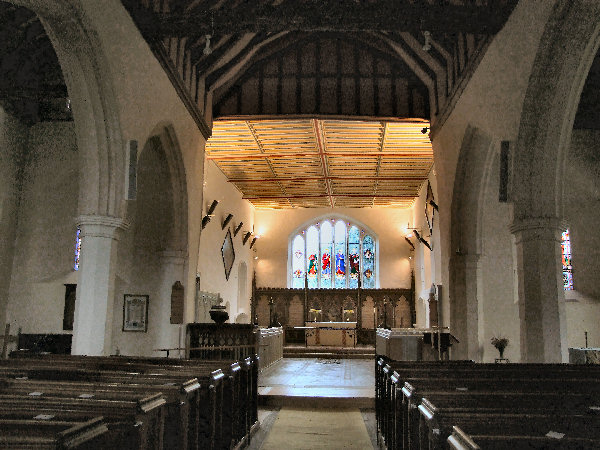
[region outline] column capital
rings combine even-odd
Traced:
[[[130,225],[128,221],[117,217],[96,215],[82,215],[76,218],[76,223],[81,229],[83,236],[88,236],[109,238],[116,239],[116,232],[119,230],[127,230]]]
[[[515,219],[510,226],[510,231],[517,237],[517,241],[530,240],[553,240],[560,241],[560,237],[566,226],[564,220],[554,217],[535,217],[533,218]]]
[[[162,261],[167,262],[174,264],[183,264],[188,256],[187,252],[179,250],[164,250],[159,252],[159,257]]]

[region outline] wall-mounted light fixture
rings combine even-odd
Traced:
[[[207,211],[207,215],[212,215],[215,209],[219,202],[217,201],[219,200],[213,200],[212,204],[210,206]]]
[[[437,211],[439,211],[439,207],[438,206],[433,200],[429,200],[429,204]]]
[[[226,229],[225,228],[231,220],[233,218],[233,214],[228,214],[226,218],[224,220],[222,225],[222,229]]]
[[[257,237],[254,237],[251,242],[250,244],[250,248],[252,248],[254,245],[257,239]]]
[[[247,231],[243,238],[243,245],[245,245],[249,238],[251,234],[252,233],[248,231],[248,233]]]
[[[217,201],[219,200],[214,200],[208,209],[206,214],[202,219],[202,228],[203,230],[210,221],[214,211],[219,202]]]
[[[234,230],[234,236],[236,236],[239,232],[243,224],[243,222],[240,222],[236,228]]]
[[[415,251],[415,247],[414,245],[409,238],[410,237],[405,236],[404,238],[408,244],[409,244],[413,251],[414,249]]]
[[[424,51],[428,51],[431,50],[431,32],[426,30],[427,31],[423,31],[423,33],[425,40],[424,44],[422,48]]]
[[[422,243],[431,251],[432,249],[429,243],[422,237],[421,236],[416,229],[413,231],[417,239]]]

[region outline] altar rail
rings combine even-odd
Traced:
[[[283,358],[283,347],[284,333],[283,328],[278,327],[276,328],[259,328],[257,331],[258,351],[259,359],[259,371],[262,371]]]
[[[299,343],[304,342],[303,330],[293,331],[295,327],[302,327],[307,321],[357,322],[357,344],[375,344],[375,328],[412,327],[416,320],[415,304],[413,291],[409,289],[314,289],[254,288],[253,290],[252,305],[252,316],[254,323],[262,327],[276,326],[283,327],[287,343]]]

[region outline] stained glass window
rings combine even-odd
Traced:
[[[303,288],[306,282],[308,288],[357,288],[360,280],[362,288],[376,288],[377,269],[376,240],[373,235],[367,234],[356,225],[340,220],[326,220],[310,225],[292,238],[290,251],[291,265],[291,288]]]
[[[344,221],[338,220],[335,225],[335,244],[334,242],[335,250],[335,288],[345,288],[346,286],[346,225]]]
[[[306,252],[307,270],[308,288],[319,288],[319,282],[318,278],[319,272],[319,233],[317,227],[314,225],[309,227],[306,233]]]
[[[349,273],[349,288],[358,288],[358,280],[360,272],[360,232],[357,226],[351,226],[348,235],[348,247]]]
[[[292,269],[293,273],[292,280],[292,288],[304,288],[305,280],[305,274],[304,243],[304,239],[301,235],[297,235],[293,240],[292,251]]]
[[[333,227],[329,221],[326,221],[321,224],[320,231],[321,261],[321,278],[320,287],[325,288],[331,288],[332,276],[331,263],[331,259],[333,240]]]
[[[80,230],[81,229],[77,228],[76,233],[74,259],[74,270],[77,271],[79,267],[79,263],[81,250],[81,243]]]
[[[375,251],[373,238],[368,235],[363,238],[363,288],[374,288],[375,286],[374,272],[375,268],[374,265]]]
[[[564,290],[573,290],[573,276],[572,271],[571,252],[570,233],[568,229],[562,233],[562,240],[561,244],[562,252],[562,262],[563,280],[563,284]]]

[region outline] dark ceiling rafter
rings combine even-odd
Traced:
[[[151,31],[160,36],[189,36],[195,34],[210,34],[213,23],[215,29],[232,30],[239,32],[264,33],[275,33],[283,31],[313,32],[318,31],[400,31],[419,32],[425,29],[438,32],[455,31],[477,34],[496,34],[500,29],[516,3],[514,0],[490,1],[485,5],[478,5],[473,2],[466,2],[461,5],[455,5],[445,1],[407,0],[381,0],[370,2],[327,2],[320,0],[288,0],[276,5],[271,2],[239,2],[234,6],[229,4],[216,9],[208,9],[206,4],[190,9],[158,14],[159,24]]]

